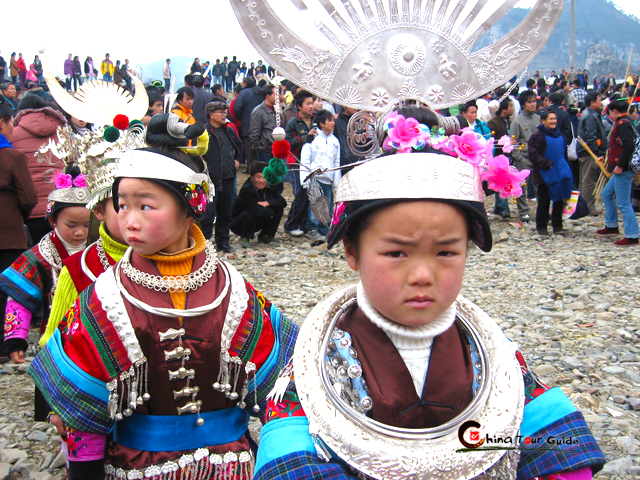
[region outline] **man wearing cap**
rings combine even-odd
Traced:
[[[204,156],[211,177],[215,187],[215,198],[213,203],[208,206],[204,217],[201,223],[204,236],[208,239],[212,237],[214,217],[216,219],[215,232],[215,240],[218,251],[231,252],[232,250],[229,244],[229,232],[231,221],[231,213],[237,190],[237,169],[240,163],[245,157],[243,145],[233,128],[228,127],[227,116],[228,107],[226,103],[213,101],[207,104],[205,110],[207,118],[206,129],[209,135],[209,147],[207,152]]]

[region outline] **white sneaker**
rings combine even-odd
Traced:
[[[295,229],[297,230],[285,230],[287,231],[285,232],[294,237],[298,237],[303,235],[304,233],[305,232],[299,229]]]

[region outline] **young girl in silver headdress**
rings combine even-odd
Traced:
[[[207,135],[202,124],[187,125],[172,114],[161,114],[150,119],[146,140],[152,148],[127,151],[121,156],[113,185],[113,199],[121,235],[130,247],[119,262],[99,276],[96,282],[84,290],[33,362],[29,372],[62,422],[69,449],[69,479],[134,479],[249,480],[253,475],[253,456],[248,429],[249,415],[260,415],[279,372],[290,357],[297,329],[229,264],[218,259],[214,248],[194,223],[202,217],[214,191],[201,158],[181,151],[188,141],[198,139],[198,151],[206,150]]]
[[[395,155],[382,156],[354,168],[340,181],[328,246],[343,240],[347,264],[359,273],[360,283],[337,291],[314,308],[301,328],[292,364],[283,372],[269,404],[256,466],[257,479],[391,478],[396,479],[469,479],[473,478],[586,480],[606,462],[584,419],[559,388],[546,387],[529,371],[516,345],[508,341],[495,322],[460,294],[470,242],[487,252],[492,248],[492,237],[483,202],[482,179],[494,190],[518,197],[525,174],[516,171],[505,158],[490,156],[493,145],[468,129],[448,138],[416,120],[433,116],[422,109],[402,109],[387,120],[387,146]]]
[[[42,333],[47,323],[51,302],[64,261],[71,255],[84,249],[88,235],[89,212],[85,207],[88,197],[85,179],[78,167],[67,167],[68,173],[58,172],[54,177],[55,189],[49,194],[46,210],[46,217],[54,230],[47,234],[35,245],[25,252],[8,268],[0,274],[0,288],[9,297],[4,314],[5,346],[10,357],[14,363],[23,363],[25,359],[24,354],[28,347],[27,340],[32,317],[42,311]],[[41,421],[46,420],[49,410],[36,393],[36,408],[35,419]]]

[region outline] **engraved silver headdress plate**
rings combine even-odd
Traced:
[[[235,12],[246,34],[255,47],[280,74],[294,83],[324,98],[342,105],[373,111],[382,111],[390,104],[406,99],[417,99],[434,108],[443,108],[459,104],[495,89],[522,71],[538,53],[554,30],[564,5],[564,0],[538,0],[523,21],[506,36],[481,49],[473,50],[480,37],[520,0],[304,0],[230,0]]]
[[[423,429],[405,429],[388,426],[371,419],[341,399],[332,383],[324,361],[332,332],[338,318],[356,296],[356,285],[335,292],[316,306],[302,325],[294,351],[294,368],[298,395],[309,421],[311,434],[317,436],[344,461],[361,472],[376,479],[395,480],[431,479],[436,480],[487,478],[516,479],[517,453],[494,450],[458,452],[463,446],[458,437],[458,429],[465,421],[474,420],[484,427],[487,434],[511,438],[518,434],[524,409],[524,385],[520,368],[515,356],[515,347],[504,335],[496,323],[475,305],[460,296],[456,301],[456,308],[463,327],[478,346],[483,374],[474,400],[459,416],[439,427]]]

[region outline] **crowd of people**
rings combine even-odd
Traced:
[[[537,199],[536,227],[539,235],[548,236],[549,210],[554,233],[565,233],[562,224],[562,210],[573,191],[579,191],[590,216],[599,216],[604,212],[595,205],[600,195],[605,207],[605,228],[598,231],[598,235],[620,235],[617,225],[617,207],[621,212],[625,225],[624,237],[614,243],[618,246],[638,245],[638,228],[635,214],[640,210],[640,179],[630,164],[635,148],[635,137],[640,131],[638,120],[638,104],[640,100],[639,77],[632,74],[622,83],[616,83],[612,73],[607,81],[602,74],[602,80],[594,79],[594,89],[588,83],[588,72],[572,69],[557,75],[553,71],[546,80],[539,73],[527,80],[525,89],[509,85],[481,98],[461,106],[458,116],[461,126],[469,126],[478,134],[498,140],[506,135],[511,137],[513,145],[503,151],[503,145],[496,146],[520,170],[531,170],[531,179],[526,190],[516,200],[517,214],[522,221],[530,222],[530,200]],[[493,214],[505,218],[511,218],[509,204],[497,195]],[[601,176],[612,176],[604,190],[595,188]]]

